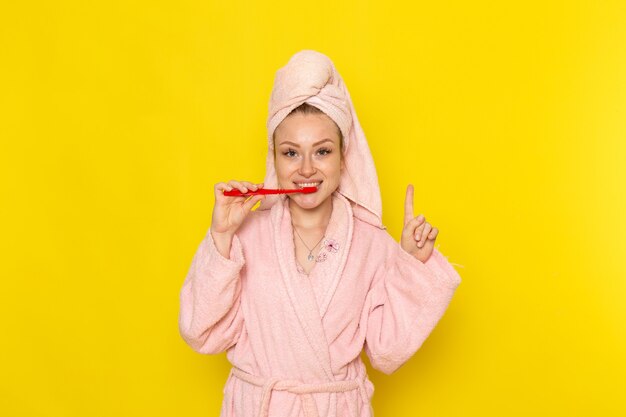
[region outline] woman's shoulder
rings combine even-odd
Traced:
[[[391,249],[398,243],[389,233],[387,229],[383,229],[356,217],[354,219],[354,224],[353,241],[368,242],[373,246],[371,247],[379,250],[384,248]]]
[[[354,219],[354,227],[355,233],[359,233],[360,235],[383,238],[391,237],[386,228],[384,229],[374,225],[355,216]]]

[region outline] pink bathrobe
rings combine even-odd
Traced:
[[[313,270],[308,277],[296,260],[288,198],[266,210],[257,210],[250,213],[234,237],[229,260],[219,254],[209,231],[199,246],[181,290],[179,323],[181,336],[195,351],[205,354],[215,354],[225,351],[233,367],[225,384],[220,417],[368,417],[373,415],[371,404],[374,387],[359,356],[364,347],[372,366],[386,374],[394,372],[417,351],[443,315],[461,279],[447,259],[436,249],[424,264],[406,252],[387,232],[355,217],[350,201],[336,191],[332,196],[333,207],[324,242]]]

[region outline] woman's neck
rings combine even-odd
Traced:
[[[291,200],[289,202],[289,206],[292,224],[302,230],[325,229],[329,223],[332,211],[332,196],[330,196],[320,205],[313,209],[303,209]]]

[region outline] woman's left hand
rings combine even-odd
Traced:
[[[421,214],[417,217],[413,217],[413,187],[410,183],[407,188],[405,200],[405,207],[404,226],[401,238],[401,247],[407,252],[415,257],[424,263],[431,255],[433,251],[436,238],[438,234],[438,229],[425,221],[425,217]]]

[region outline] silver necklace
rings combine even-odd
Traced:
[[[308,247],[293,224],[292,225],[292,226],[298,236],[307,249],[309,249],[309,253],[307,258],[309,261],[313,261],[314,260],[314,256],[312,254],[313,249],[324,239],[324,235],[318,242],[312,249]]]

